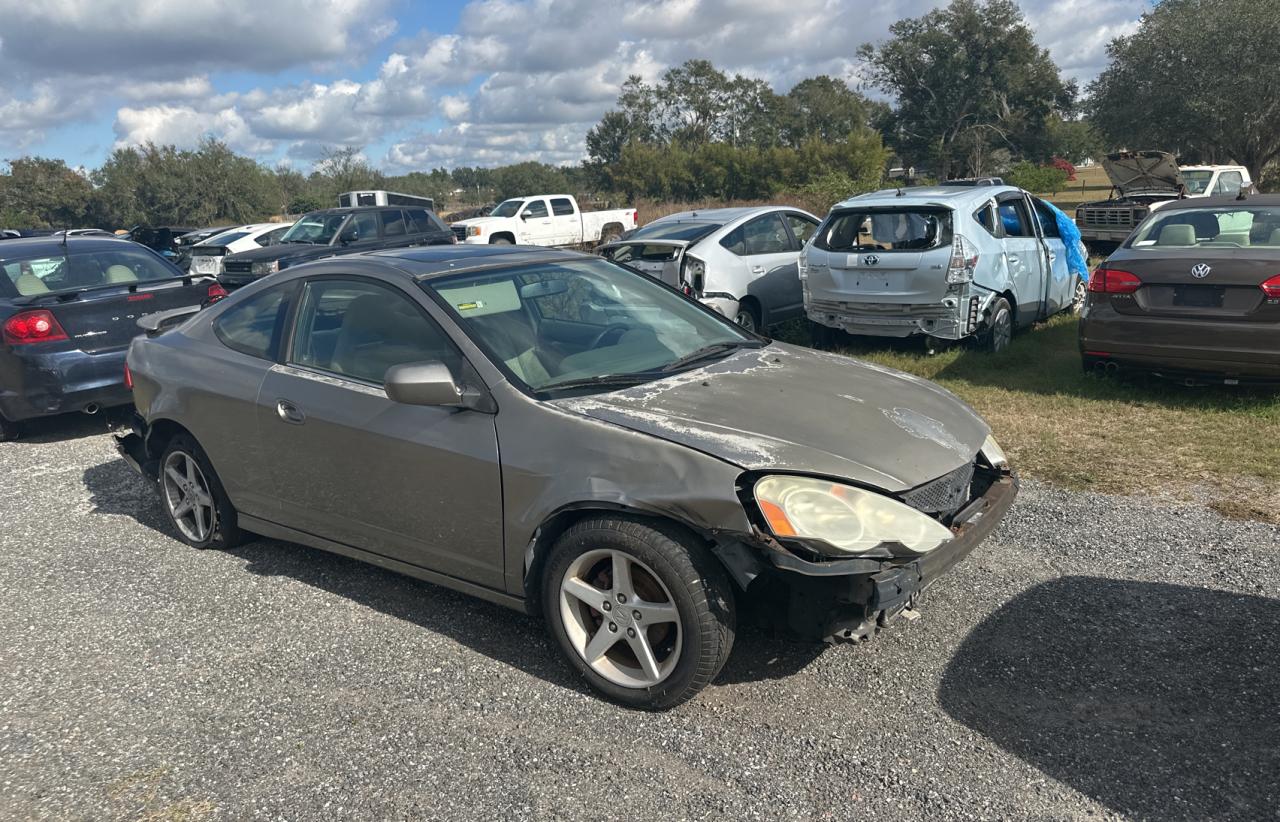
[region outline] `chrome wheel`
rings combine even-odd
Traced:
[[[1087,283],[1081,280],[1075,287],[1071,309],[1073,313],[1078,314],[1082,312],[1087,295]]]
[[[672,673],[680,657],[683,635],[679,614],[674,599],[657,574],[642,562],[626,553],[612,550],[594,550],[583,553],[571,563],[562,577],[560,587],[560,611],[565,631],[573,648],[592,669],[611,683],[628,688],[647,688],[662,682]]]
[[[191,455],[182,451],[173,451],[168,456],[163,466],[162,477],[163,494],[168,513],[183,535],[193,542],[199,543],[207,540],[213,532],[216,515],[216,510],[208,482],[196,461]]]
[[[735,319],[736,323],[748,331],[757,332],[757,323],[754,315],[749,309],[740,309]]]
[[[1012,319],[1009,310],[1002,305],[992,320],[991,335],[991,351],[996,352],[1004,350],[1010,344],[1012,337]]]

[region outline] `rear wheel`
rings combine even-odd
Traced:
[[[234,547],[244,539],[237,525],[236,512],[212,466],[200,446],[189,436],[177,435],[167,445],[161,458],[159,484],[163,509],[182,540],[193,547],[223,549]]]
[[[759,333],[762,325],[759,308],[750,302],[743,302],[739,304],[738,312],[735,318],[737,324],[747,330],[754,333]]]
[[[1079,315],[1082,312],[1087,295],[1087,283],[1082,280],[1076,285],[1073,295],[1073,299],[1070,308],[1073,314]]]
[[[996,300],[992,307],[988,324],[980,340],[983,348],[990,353],[997,353],[1006,349],[1012,340],[1013,328],[1013,317],[1011,308],[1007,300],[1002,297]]]
[[[625,705],[645,709],[668,709],[689,699],[710,683],[727,659],[734,639],[735,613],[732,586],[722,567],[692,538],[666,525],[618,517],[589,518],[569,529],[558,540],[548,561],[543,581],[543,599],[549,630],[571,665],[598,691]]]
[[[16,440],[20,434],[19,423],[9,420],[0,413],[0,442]]]

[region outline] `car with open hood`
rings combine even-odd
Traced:
[[[1101,163],[1112,185],[1111,197],[1106,200],[1083,203],[1076,210],[1076,222],[1085,241],[1092,243],[1116,243],[1124,241],[1147,215],[1181,199],[1217,196],[1234,196],[1241,190],[1250,191],[1253,184],[1247,168],[1237,165],[1201,165],[1179,166],[1173,153],[1160,151],[1124,151],[1107,155]]]
[[[453,233],[433,212],[421,207],[357,207],[324,209],[304,215],[273,244],[223,256],[218,280],[226,289],[232,290],[258,279],[299,264],[323,258],[391,248],[454,243]]]
[[[758,602],[763,620],[817,639],[862,639],[917,607],[923,592],[991,532],[1014,500],[1016,480],[985,422],[966,404],[935,384],[877,365],[770,341],[643,274],[594,256],[542,249],[460,245],[355,255],[299,266],[242,289],[204,314],[154,321],[128,354],[139,418],[119,444],[125,459],[157,483],[165,515],[181,539],[194,547],[231,547],[248,532],[330,550],[542,616],[569,663],[596,689],[630,706],[664,709],[689,698],[714,678],[732,647],[739,601]]]
[[[1078,333],[1085,371],[1141,371],[1190,384],[1280,383],[1280,195],[1237,196],[1178,201],[1147,217],[1133,234],[1092,273]]]

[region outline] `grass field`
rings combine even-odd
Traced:
[[[889,345],[883,341],[849,338],[837,350],[935,380],[973,405],[991,423],[996,436],[1022,474],[1073,489],[1087,489],[1124,494],[1157,494],[1175,499],[1203,501],[1228,516],[1280,523],[1280,508],[1275,503],[1280,494],[1280,395],[1275,392],[1177,387],[1157,381],[1089,375],[1082,372],[1076,341],[1076,318],[1062,316],[1018,336],[1008,350],[994,356],[962,346],[928,356],[918,344]],[[797,324],[780,336],[798,342],[807,342],[807,333]]]

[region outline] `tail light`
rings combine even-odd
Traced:
[[[14,345],[68,340],[68,336],[58,321],[50,311],[42,309],[21,312],[10,317],[3,324],[2,335],[4,343]]]
[[[972,281],[974,272],[979,258],[977,248],[963,236],[958,234],[953,239],[952,251],[946,278],[947,284],[959,284]]]
[[[214,303],[228,296],[227,290],[219,283],[215,282],[208,286],[206,297],[206,302],[210,304]]]
[[[1273,299],[1280,298],[1280,275],[1276,275],[1261,283],[1260,287],[1266,296]]]
[[[133,380],[130,368],[126,363],[124,367],[124,383],[126,387],[131,390],[133,389]]]
[[[1093,272],[1090,278],[1088,288],[1089,292],[1115,294],[1130,294],[1136,292],[1143,282],[1134,274],[1127,271],[1100,267]]]
[[[637,225],[639,225],[638,209],[634,210],[632,215],[633,221]]]

